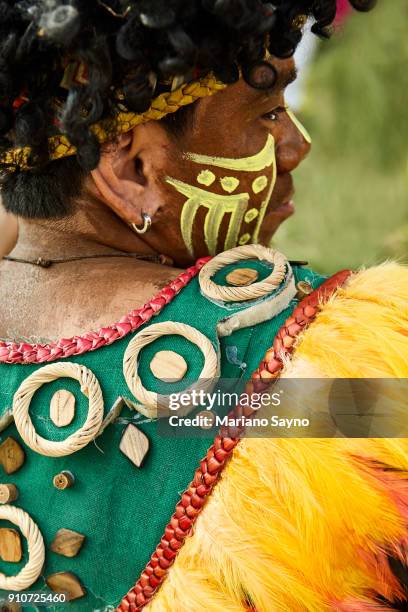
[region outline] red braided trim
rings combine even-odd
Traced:
[[[126,315],[118,322],[94,332],[89,332],[81,336],[75,336],[69,339],[61,339],[48,345],[7,342],[0,342],[0,363],[23,364],[51,362],[61,359],[83,354],[111,344],[136,330],[164,308],[198,274],[200,270],[211,258],[207,257],[198,260],[195,265],[182,272],[179,276],[163,289],[149,302],[142,307],[132,311]]]
[[[243,430],[238,431],[225,428],[217,436],[195,473],[194,479],[182,495],[160,541],[135,586],[131,588],[121,601],[115,612],[140,612],[151,600],[164,580],[180,549],[191,532],[193,525],[219,479],[222,471],[240,439],[237,435],[242,435]],[[271,379],[278,377],[284,365],[284,359],[291,354],[295,339],[315,318],[321,305],[331,297],[339,286],[343,285],[353,272],[344,270],[331,277],[299,304],[277,334],[272,348],[267,351],[264,358],[245,386],[245,393],[249,395],[266,389],[270,385]],[[247,406],[243,407],[239,405],[228,415],[234,417],[249,416],[255,411]]]

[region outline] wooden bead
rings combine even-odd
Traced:
[[[121,451],[132,463],[138,467],[140,467],[149,449],[149,441],[146,435],[135,426],[133,424],[129,424],[126,428],[122,437],[119,447]]]
[[[302,300],[313,292],[313,287],[306,281],[299,281],[296,286],[297,290],[297,294],[296,296],[298,300]]]
[[[22,547],[20,535],[18,531],[14,529],[8,528],[0,528],[0,558],[7,562],[13,562],[17,563],[21,561],[22,555]]]
[[[6,504],[15,501],[18,497],[19,494],[18,489],[14,484],[8,483],[6,484],[0,484],[0,504]]]
[[[66,557],[76,557],[85,540],[85,536],[69,529],[62,528],[56,534],[51,544],[51,550],[56,553]]]
[[[0,446],[0,463],[7,474],[11,474],[19,470],[24,463],[25,459],[25,454],[23,449],[17,441],[13,437],[8,437]]]
[[[64,389],[63,389],[56,392],[51,399],[50,408],[50,417],[53,423],[58,427],[64,427],[68,425],[73,421],[75,414],[75,396],[70,392]]]
[[[3,603],[0,603],[0,612],[19,612],[21,611],[21,607],[18,603],[14,602],[7,602]]]
[[[236,286],[245,286],[249,285],[253,283],[257,280],[259,276],[258,272],[254,269],[250,268],[237,268],[230,272],[226,277],[226,281],[229,285]]]
[[[188,367],[186,362],[182,356],[173,351],[159,351],[155,355],[150,363],[150,368],[154,376],[158,379],[164,381],[179,381],[183,379],[187,371]]]
[[[47,577],[46,582],[49,588],[56,593],[65,593],[67,596],[67,600],[70,601],[80,598],[86,595],[86,590],[75,575],[70,572],[58,572]]]
[[[56,488],[60,490],[64,490],[73,486],[75,482],[75,477],[71,472],[67,471],[63,471],[55,476],[53,479],[53,483]]]

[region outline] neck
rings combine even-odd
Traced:
[[[15,257],[34,259],[41,257],[45,259],[52,259],[76,256],[99,254],[117,251],[145,254],[155,254],[153,250],[123,221],[105,204],[91,195],[79,200],[73,214],[63,219],[41,220],[31,220],[19,219],[19,235],[17,243],[11,255]]]

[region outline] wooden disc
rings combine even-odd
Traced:
[[[62,528],[56,534],[51,544],[51,550],[56,553],[66,557],[75,557],[79,552],[85,540],[85,536],[78,532],[68,529]]]
[[[0,484],[0,504],[6,504],[16,500],[18,497],[18,489],[14,484],[8,483],[6,484]]]
[[[13,562],[17,563],[21,561],[22,555],[22,547],[20,535],[18,531],[14,529],[8,528],[0,528],[0,556],[4,561],[9,562]]]
[[[64,427],[68,425],[73,421],[75,414],[75,397],[69,390],[61,389],[54,394],[51,400],[50,409],[50,417],[53,423],[58,427]]]
[[[25,454],[23,449],[14,438],[8,437],[0,446],[0,463],[7,474],[11,474],[19,470],[24,463],[25,459]]]
[[[187,371],[188,367],[186,362],[182,356],[175,352],[165,350],[167,351],[159,351],[155,355],[150,363],[150,368],[154,376],[158,379],[164,381],[179,381],[183,379]]]
[[[67,600],[70,601],[77,599],[86,595],[86,591],[76,576],[70,572],[58,572],[47,577],[46,582],[49,588],[56,593],[65,593],[67,596]]]
[[[246,286],[256,282],[259,276],[257,270],[250,268],[236,268],[229,273],[226,277],[226,280],[229,285],[236,286]]]
[[[132,424],[129,424],[125,430],[120,443],[119,447],[121,451],[132,463],[138,467],[140,467],[149,449],[149,441],[145,434]]]

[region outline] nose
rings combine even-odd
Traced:
[[[277,138],[276,152],[277,166],[278,173],[283,173],[292,172],[305,158],[308,154],[311,148],[311,139],[307,131],[304,127],[288,108],[282,120],[282,127],[281,132]]]

